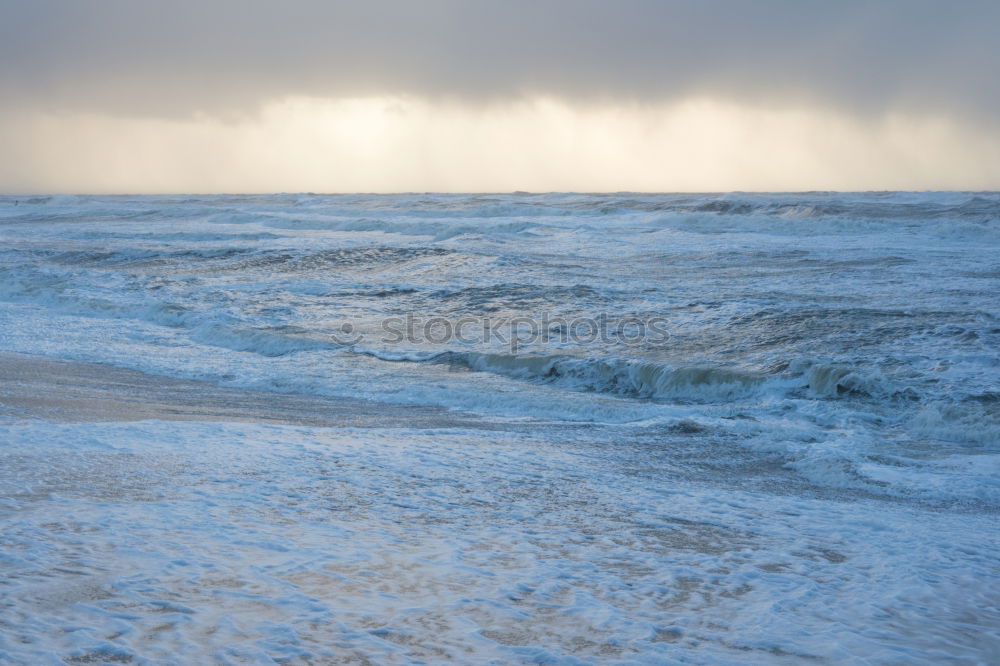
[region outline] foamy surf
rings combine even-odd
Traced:
[[[943,639],[957,659],[991,661],[997,640],[989,580],[998,565],[992,518],[1000,507],[998,240],[1000,197],[990,193],[811,193],[799,195],[497,195],[117,197],[0,198],[0,351],[47,356],[57,366],[20,371],[1,389],[3,566],[15,603],[0,607],[0,657],[15,661],[204,659],[321,661],[331,657],[329,626],[354,656],[375,661],[596,661],[793,662],[807,659],[935,661]],[[80,585],[45,578],[57,569],[79,571]]]

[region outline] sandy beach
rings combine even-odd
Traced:
[[[0,352],[0,420],[37,419],[62,423],[154,420],[181,421],[242,422],[315,426],[364,427],[460,427],[474,423],[482,427],[481,421],[446,410],[420,406],[394,405],[347,398],[327,398],[220,387],[209,383],[156,376],[103,364],[53,359],[42,356]]]

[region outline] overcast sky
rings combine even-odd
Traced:
[[[137,0],[0,0],[0,190],[95,191],[369,189],[728,189],[1000,187],[1000,1],[669,1],[419,1],[377,2],[222,0],[145,2]],[[519,136],[526,142],[519,148],[548,167],[528,169],[509,144]],[[772,146],[780,167],[760,152]],[[207,164],[230,175],[203,172]],[[313,138],[322,156],[308,153]],[[731,138],[723,147],[711,137]]]

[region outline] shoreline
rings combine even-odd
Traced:
[[[0,420],[39,420],[57,423],[126,422],[149,420],[180,421],[237,422],[318,427],[382,428],[387,427],[496,429],[500,426],[476,417],[437,407],[392,404],[360,399],[313,396],[293,393],[277,393],[219,386],[213,382],[172,378],[96,363],[9,352],[0,352]]]
[[[0,661],[15,663],[120,662],[456,663],[738,661],[777,663],[871,659],[931,663],[945,644],[958,661],[996,661],[996,632],[993,515],[945,512],[845,491],[811,489],[721,439],[706,447],[706,432],[636,431],[626,442],[597,430],[582,438],[573,424],[548,430],[539,423],[503,424],[435,408],[223,388],[209,382],[172,379],[100,364],[0,352],[0,575]]]

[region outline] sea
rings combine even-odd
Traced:
[[[151,383],[184,380],[197,400],[237,390],[275,404],[300,398],[347,401],[366,423],[274,423],[245,414],[237,419],[104,418],[79,421],[0,411],[0,662],[221,663],[998,663],[1000,639],[1000,194],[993,192],[813,192],[790,194],[514,194],[63,196],[0,196],[0,352],[140,372]]]

